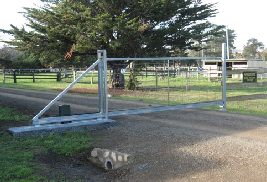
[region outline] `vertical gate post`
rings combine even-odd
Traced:
[[[98,51],[97,54],[98,60],[101,60],[98,65],[98,107],[99,113],[102,113],[102,107],[103,109],[102,104],[102,73],[101,75],[102,71],[102,63],[101,52]]]
[[[168,73],[168,105],[170,105],[170,62],[168,59],[167,63],[168,69],[167,75]]]
[[[100,60],[99,64],[98,65],[98,86],[99,104],[99,111],[103,117],[107,120],[108,120],[108,99],[107,94],[108,96],[107,83],[107,55],[106,50],[98,50],[97,52],[98,60]]]
[[[222,46],[222,80],[221,78],[222,82],[222,99],[223,103],[222,107],[222,111],[226,111],[226,107],[227,97],[226,93],[227,91],[227,85],[226,81],[227,77],[226,59],[227,55],[227,48],[226,43],[223,43]]]

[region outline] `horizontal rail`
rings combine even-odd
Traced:
[[[17,77],[30,76],[34,76],[32,75],[39,77],[37,76],[42,77],[51,76],[52,78],[52,76],[56,77],[58,75],[54,74],[41,75],[37,74],[16,74]],[[14,74],[4,74],[7,76],[14,76]],[[62,74],[61,76],[63,76]]]
[[[107,58],[107,61],[155,61],[172,60],[208,60],[206,59],[211,60],[219,60],[220,62],[221,58],[222,57],[209,57],[211,58],[203,57],[155,57],[153,58]]]
[[[22,79],[31,80],[34,78],[24,77],[26,78],[20,77],[16,77],[17,80]],[[52,78],[40,78],[36,77],[38,78],[35,77],[34,79],[40,79],[38,80],[49,79],[58,79],[56,77]],[[7,78],[12,78],[13,80],[13,77],[4,77]]]
[[[170,111],[184,109],[190,109],[204,107],[215,106],[219,105],[219,106],[223,105],[223,101],[221,100],[218,101],[204,102],[188,104],[183,104],[172,106],[163,106],[148,108],[138,109],[119,111],[109,112],[109,116],[116,116],[129,115],[133,115],[150,113],[155,112]]]
[[[60,70],[60,68],[50,68],[52,69],[48,68],[50,69],[4,69],[2,70],[13,71],[47,71],[56,70]]]
[[[33,75],[29,76],[25,76],[21,77],[23,76],[17,76],[16,74],[16,79],[32,79],[33,77]],[[57,77],[38,77],[34,76],[35,79],[57,79]],[[5,78],[9,78],[12,79],[15,77],[13,76],[5,76]]]
[[[195,103],[189,104],[181,104],[173,106],[162,106],[147,108],[132,109],[126,110],[121,110],[108,112],[108,116],[111,117],[117,116],[132,115],[144,114],[149,113],[156,112],[169,111],[185,109],[189,109],[205,107],[214,106],[221,106],[223,105],[223,101],[219,100],[218,101],[204,102]],[[100,118],[100,119],[104,117],[103,114],[99,113],[91,113],[93,114],[89,114],[75,115],[69,116],[51,117],[43,118],[38,120],[38,124],[40,125],[65,122],[73,121],[77,121],[95,119]]]

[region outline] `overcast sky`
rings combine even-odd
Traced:
[[[10,24],[12,24],[21,27],[26,21],[22,14],[18,12],[20,12],[24,11],[23,8],[24,7],[35,7],[41,4],[39,0],[7,0],[9,1],[4,1],[1,3],[0,10],[0,29],[10,29]],[[0,33],[0,40],[5,40],[9,38],[10,37],[6,35],[8,34],[4,34]],[[3,44],[1,43],[0,43],[1,46]]]
[[[217,3],[218,15],[214,18],[210,19],[210,21],[217,24],[221,24],[226,25],[231,29],[235,30],[237,37],[235,43],[236,48],[241,50],[246,43],[248,39],[252,38],[256,38],[260,41],[264,43],[264,44],[267,49],[267,25],[265,19],[267,16],[266,10],[267,6],[267,0],[202,0],[205,2]]]
[[[267,13],[265,13],[267,6],[267,0],[205,0],[201,0],[204,2],[219,3],[215,6],[218,8],[218,15],[214,18],[210,19],[213,23],[227,25],[230,29],[234,29],[236,31],[237,37],[235,45],[238,49],[242,49],[245,44],[249,38],[256,38],[265,44],[265,47],[267,47],[267,27],[265,17],[267,17]],[[39,0],[9,0],[1,2],[0,11],[0,28],[5,29],[9,29],[9,25],[12,24],[19,26],[24,25],[25,21],[24,17],[21,14],[17,13],[23,11],[22,7],[31,7],[35,6],[39,4]],[[6,39],[6,35],[0,34],[0,39]]]

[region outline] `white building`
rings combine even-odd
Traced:
[[[257,71],[258,74],[260,74],[260,77],[267,77],[267,61],[259,60],[236,59],[228,59],[226,63],[227,69],[227,73],[228,77],[242,79],[242,73],[245,71]],[[222,62],[218,60],[202,60],[203,65],[202,66],[205,73],[204,75],[208,77],[217,77],[221,76],[222,71]]]

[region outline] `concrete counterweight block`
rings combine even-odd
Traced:
[[[91,152],[91,157],[89,157],[89,160],[100,167],[101,167],[107,170],[117,169],[129,163],[129,158],[130,156],[128,154],[115,151],[106,149],[94,148]]]

